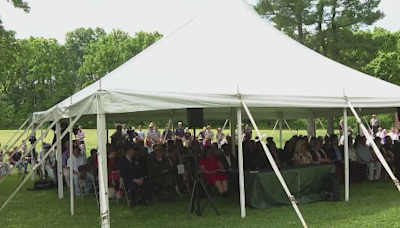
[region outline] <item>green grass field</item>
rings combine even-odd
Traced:
[[[190,200],[186,198],[173,203],[158,201],[147,207],[140,207],[132,210],[124,203],[118,206],[116,203],[110,202],[111,223],[112,227],[122,228],[139,227],[143,228],[164,227],[264,227],[302,227],[294,211],[291,206],[278,207],[262,211],[257,209],[247,208],[247,218],[240,219],[239,201],[237,197],[226,199],[214,196],[214,201],[221,215],[217,217],[209,206],[202,217],[192,216],[191,221],[186,221],[186,211]],[[322,202],[304,205],[298,205],[309,227],[341,227],[345,228],[376,227],[400,227],[398,216],[400,212],[400,195],[390,180],[382,180],[377,182],[366,182],[356,185],[351,185],[350,201],[334,203],[330,202]],[[35,192],[26,190],[32,187],[33,183],[29,180],[23,188],[0,214],[0,227],[4,228],[57,227],[61,228],[74,227],[99,227],[99,211],[94,196],[88,196],[83,199],[75,198],[75,217],[70,217],[69,192],[64,192],[65,199],[58,200],[56,190]],[[2,204],[21,182],[21,178],[13,175],[0,185],[0,203]],[[86,130],[88,148],[96,147],[96,139],[95,130]],[[7,136],[11,135],[13,131],[0,131],[0,141],[5,142]],[[290,137],[290,132],[284,131],[284,140]],[[46,141],[51,141],[50,134]],[[271,131],[263,131],[264,134]],[[321,130],[318,134],[324,134]]]

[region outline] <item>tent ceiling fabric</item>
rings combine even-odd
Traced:
[[[400,107],[400,87],[354,70],[331,60],[302,45],[283,34],[259,16],[245,0],[216,0],[205,10],[173,33],[163,38],[98,81],[80,91],[47,111],[35,114],[39,116],[50,115],[54,119],[75,116],[81,107],[93,96],[97,96],[100,105],[99,109],[102,113],[124,116],[123,113],[137,113],[135,118],[142,118],[141,113],[151,114],[158,118],[169,111],[197,107],[209,109],[209,117],[218,117],[219,113],[229,112],[228,107],[240,107],[240,98],[251,108],[262,108],[257,116],[265,118],[275,118],[277,113],[282,112],[286,118],[301,118],[311,115],[329,114],[341,115],[339,108],[347,107],[345,99],[351,101],[354,107],[378,109],[388,107]],[[90,108],[85,114],[90,115],[98,113],[96,108]],[[371,93],[372,89],[386,93]]]

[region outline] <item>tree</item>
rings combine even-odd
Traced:
[[[28,3],[22,0],[6,0],[6,1],[11,3],[15,8],[18,8],[24,10],[27,14],[30,10],[30,8],[28,4]],[[4,31],[4,29],[2,25],[2,21],[0,17],[0,36],[2,36],[2,31]]]
[[[140,32],[136,33],[135,37],[130,37],[129,34],[120,30],[114,30],[105,36],[100,37],[97,42],[91,42],[87,49],[87,53],[84,57],[84,61],[79,71],[79,75],[84,75],[87,80],[87,82],[83,85],[86,86],[104,76],[149,46],[162,37],[162,35],[157,32],[151,33]]]

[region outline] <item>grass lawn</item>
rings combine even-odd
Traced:
[[[188,207],[189,199],[185,198],[174,203],[158,201],[147,207],[142,207],[131,209],[124,203],[118,206],[116,203],[110,202],[111,220],[112,227],[122,228],[139,227],[145,228],[162,227],[260,227],[302,227],[291,206],[279,207],[262,211],[257,209],[247,208],[247,218],[240,219],[239,200],[234,197],[223,199],[214,195],[214,201],[221,215],[216,217],[211,207],[207,207],[203,217],[192,216],[190,221],[186,221],[186,211]],[[400,227],[398,216],[400,212],[400,196],[390,180],[383,180],[376,182],[365,182],[351,187],[351,201],[346,203],[342,201],[337,203],[325,202],[303,205],[298,205],[309,227],[341,227],[345,228],[376,227]],[[34,192],[25,190],[32,187],[32,182],[29,180],[22,190],[15,197],[0,214],[0,226],[5,228],[52,227],[66,228],[71,227],[99,227],[99,210],[96,204],[94,196],[88,196],[83,199],[75,198],[75,217],[70,216],[69,201],[69,194],[65,192],[65,199],[58,200],[56,190]],[[14,175],[5,181],[0,187],[0,203],[3,203],[20,182],[22,180]]]

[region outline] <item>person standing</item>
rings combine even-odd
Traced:
[[[169,129],[169,125],[167,124],[165,127],[165,129],[162,134],[163,141],[165,141],[165,142],[169,140],[172,140],[172,130]]]
[[[137,134],[137,142],[142,141],[144,141],[145,135],[146,134],[142,131],[142,127],[140,124],[138,127],[138,131],[136,132]]]
[[[152,151],[153,153],[153,146],[157,144],[159,142],[159,138],[157,133],[155,129],[154,128],[154,124],[152,123],[150,123],[148,129],[146,136],[146,143],[149,155]]]
[[[176,139],[182,139],[184,136],[184,130],[182,126],[182,122],[178,122],[178,126],[176,130],[175,131],[175,135]]]
[[[380,123],[379,119],[378,119],[376,114],[373,114],[371,119],[370,122],[371,127],[373,131],[374,135],[378,132],[378,128],[380,127]]]
[[[208,124],[207,129],[205,133],[205,137],[206,139],[210,139],[211,141],[211,143],[214,139],[214,134],[211,130],[211,126],[209,125]]]
[[[341,119],[338,125],[338,129],[341,137],[343,135],[344,131],[344,121],[342,120]]]
[[[78,144],[82,145],[83,149],[84,147],[84,151],[86,151],[85,140],[86,137],[82,126],[80,126],[79,125],[78,130],[75,137],[76,137],[76,141],[77,139],[80,143]]]

